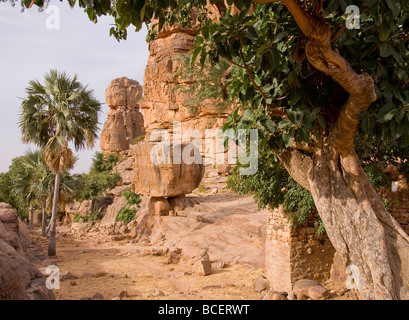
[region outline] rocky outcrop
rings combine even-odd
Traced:
[[[141,107],[144,117],[146,133],[146,141],[151,141],[151,134],[156,129],[165,129],[169,135],[169,139],[174,141],[180,138],[181,143],[190,142],[192,137],[185,133],[189,130],[197,130],[203,142],[201,153],[205,157],[206,149],[204,142],[206,129],[218,129],[222,127],[231,111],[227,110],[223,111],[217,110],[215,101],[206,100],[201,103],[195,112],[191,112],[185,105],[186,101],[192,98],[192,93],[187,92],[187,88],[192,83],[180,78],[179,73],[182,63],[181,56],[188,53],[193,49],[194,31],[175,27],[168,27],[153,41],[149,45],[150,54],[144,76],[144,97]],[[225,154],[223,149],[210,154],[212,159],[207,159],[208,169],[215,164],[217,152]],[[220,171],[224,173],[230,171],[230,166],[218,166]],[[181,124],[174,128],[174,122]]]
[[[0,203],[0,300],[48,300],[55,299],[53,292],[46,288],[46,278],[33,264],[29,259],[42,259],[42,254],[38,250],[38,246],[31,240],[27,234],[20,229],[20,223],[16,214],[13,210],[11,206],[5,203]]]
[[[155,151],[153,148],[160,145],[153,143],[138,143],[134,149],[135,156],[134,169],[134,183],[133,181],[134,192],[139,193],[153,197],[173,197],[190,193],[200,185],[204,172],[204,168],[202,164],[198,164],[193,161],[190,165],[180,160],[178,164],[173,158],[174,152],[172,146],[174,145],[169,145],[170,156],[169,159],[172,162],[168,164],[159,162],[155,164]],[[190,145],[184,144],[180,146],[181,154]],[[159,153],[162,148],[158,148]]]
[[[143,115],[139,112],[139,102],[142,96],[142,88],[137,81],[124,77],[112,80],[105,92],[107,104],[110,108],[107,119],[102,130],[100,140],[100,148],[104,154],[111,153],[117,153],[129,149],[135,138],[145,134]]]

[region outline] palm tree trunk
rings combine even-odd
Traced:
[[[46,235],[46,214],[45,210],[46,206],[46,198],[44,198],[42,202],[42,236],[45,237]]]
[[[54,192],[53,203],[51,219],[50,224],[51,228],[50,229],[50,238],[48,250],[48,255],[51,256],[55,256],[56,254],[56,219],[58,207],[58,198],[60,183],[60,176],[61,176],[60,172],[57,172],[55,176],[55,181]]]
[[[29,208],[29,229],[33,229],[33,222],[34,214],[32,204],[30,201]]]

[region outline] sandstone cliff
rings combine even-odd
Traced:
[[[144,97],[141,107],[144,117],[146,133],[146,141],[150,141],[153,130],[158,129],[163,129],[167,130],[170,139],[181,138],[181,142],[191,142],[192,137],[183,135],[188,130],[197,130],[204,143],[205,129],[218,129],[222,127],[231,111],[230,110],[221,111],[216,109],[214,101],[204,101],[197,107],[197,111],[193,113],[184,105],[185,101],[192,98],[186,89],[190,84],[180,77],[178,72],[181,67],[181,55],[187,55],[193,48],[193,41],[195,36],[193,30],[185,30],[175,27],[168,27],[153,41],[149,45],[149,57],[144,76]],[[218,166],[222,168],[221,173],[229,172],[230,166]],[[203,143],[201,152],[202,156],[205,156],[206,147]],[[174,128],[174,122],[180,122],[180,127]],[[213,160],[216,160],[216,153],[214,153]],[[183,88],[183,90],[178,90],[178,87]]]

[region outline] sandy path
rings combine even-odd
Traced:
[[[192,268],[188,262],[181,261],[177,264],[166,264],[167,256],[142,255],[136,251],[142,248],[125,242],[112,242],[109,237],[100,235],[90,235],[87,240],[68,235],[57,237],[57,264],[62,275],[69,271],[76,279],[68,279],[60,281],[60,289],[54,289],[57,299],[78,299],[91,298],[94,294],[98,293],[108,300],[117,298],[122,290],[126,290],[130,295],[127,299],[137,300],[146,299],[167,299],[171,300],[204,299],[235,299],[239,300],[258,299],[261,294],[254,291],[253,280],[260,274],[264,274],[264,270],[236,264],[220,270],[215,270],[210,276],[201,276],[189,274]],[[45,249],[47,245],[47,239],[36,238]],[[60,227],[59,232],[64,232],[64,227]]]

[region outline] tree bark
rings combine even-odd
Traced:
[[[33,207],[31,202],[30,201],[29,208],[29,229],[33,229],[33,225],[34,225],[33,221],[34,217],[34,212]]]
[[[50,224],[50,237],[48,251],[48,255],[51,256],[55,256],[56,254],[56,219],[58,207],[58,199],[60,183],[60,176],[61,176],[60,172],[57,172],[55,176],[55,181],[54,192],[53,203],[51,219]]]
[[[385,208],[369,181],[355,152],[354,140],[359,122],[358,116],[368,108],[376,99],[373,79],[365,73],[357,74],[339,52],[331,47],[331,30],[328,24],[305,11],[296,0],[254,0],[261,3],[281,2],[285,5],[294,18],[307,39],[305,51],[308,60],[312,66],[336,80],[349,94],[348,100],[340,110],[338,119],[329,134],[318,139],[317,144],[310,156],[293,149],[283,151],[280,158],[290,175],[303,186],[310,191],[330,239],[338,254],[344,261],[345,265],[356,265],[360,270],[360,279],[358,293],[361,299],[409,299],[409,237]],[[308,178],[308,183],[306,183],[306,173]]]
[[[309,171],[309,178],[310,190],[329,237],[337,252],[342,258],[346,266],[353,265],[357,266],[360,272],[358,294],[361,299],[409,299],[409,237],[387,211],[364,173],[356,153],[343,158],[327,140],[315,153],[313,157],[313,165]]]
[[[45,197],[42,201],[42,236],[45,237],[46,235],[46,201]]]

